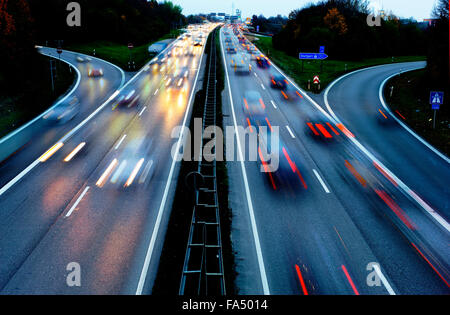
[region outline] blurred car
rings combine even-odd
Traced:
[[[162,57],[157,57],[150,63],[150,67],[151,65],[153,71],[161,71],[162,67],[166,64],[168,58],[165,56],[160,56]]]
[[[258,126],[265,125],[265,107],[260,93],[256,91],[248,91],[244,93],[243,105],[243,109],[246,117],[251,125]]]
[[[63,124],[71,120],[79,111],[80,104],[77,97],[74,96],[63,102],[57,106],[45,115],[43,117],[46,121],[53,123]]]
[[[249,64],[243,54],[235,54],[231,59],[231,66],[234,70],[236,74],[250,74],[252,70],[251,64]]]
[[[117,106],[124,107],[126,107],[125,106],[129,108],[135,105],[138,101],[140,97],[138,93],[137,93],[135,89],[130,90],[124,91],[123,91],[121,95],[119,97],[117,101]]]
[[[287,84],[285,78],[281,75],[277,74],[274,74],[270,75],[270,85],[273,89],[274,88],[282,90],[286,90],[287,88]]]
[[[307,190],[307,184],[302,174],[304,170],[300,168],[303,163],[297,163],[295,156],[290,153],[287,147],[279,136],[272,144],[272,133],[269,132],[266,138],[259,136],[259,151],[258,153],[259,161],[273,189],[277,190],[283,187],[295,188],[300,186]]]
[[[187,67],[183,67],[181,68],[176,70],[171,81],[172,85],[171,86],[178,89],[179,88],[184,88],[184,85],[186,81],[189,77],[189,68]]]
[[[77,62],[78,62],[82,63],[86,61],[83,57],[79,56],[76,57]]]
[[[202,46],[203,44],[202,40],[200,38],[196,38],[195,40],[194,38],[193,45],[194,46]]]
[[[237,52],[236,48],[232,47],[227,47],[227,53],[232,54],[236,54]]]
[[[103,76],[103,70],[100,68],[92,68],[88,70],[88,77],[99,77]]]
[[[268,58],[261,54],[262,55],[256,56],[256,62],[258,66],[258,67],[263,68],[269,68],[270,66],[270,62]]]

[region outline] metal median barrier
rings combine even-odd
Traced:
[[[226,295],[224,275],[219,209],[217,187],[215,148],[215,136],[214,138],[211,154],[204,159],[200,159],[198,170],[194,175],[200,181],[194,181],[195,189],[195,202],[183,268],[179,292],[180,295]],[[203,132],[210,126],[216,126],[216,45],[215,40],[216,32],[213,30],[209,58],[209,70],[207,76],[207,83],[203,121]]]

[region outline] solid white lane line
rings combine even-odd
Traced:
[[[172,180],[173,174],[175,169],[176,161],[178,160],[178,156],[173,158],[167,181],[165,187],[161,203],[159,208],[158,213],[149,244],[144,262],[139,279],[136,290],[135,295],[141,295],[143,290],[148,271],[149,266],[152,258],[155,245],[165,207],[167,201],[168,195]],[[182,126],[185,127],[186,123],[190,110],[200,71],[197,71],[194,83],[192,87],[191,93],[185,113]],[[179,154],[181,143],[184,137],[179,137],[176,148],[177,156]],[[203,60],[205,45],[203,45],[199,63],[200,66]]]
[[[413,136],[419,141],[423,144],[429,149],[445,161],[445,162],[450,163],[450,159],[440,152],[410,128],[393,114],[390,109],[387,105],[384,99],[383,92],[385,84],[393,77],[397,76],[399,74],[393,74],[384,80],[381,85],[379,89],[379,98],[382,105],[389,114],[405,129]],[[407,72],[412,71],[419,69],[421,69],[424,67],[421,67],[417,68],[412,68],[407,70]]]
[[[347,138],[351,141],[373,162],[377,163],[398,185],[401,190],[412,198],[443,227],[450,233],[450,224],[431,207],[394,174],[365,147],[354,137],[351,138]],[[327,112],[327,116],[333,121],[338,123],[342,123],[332,110],[328,100],[328,95],[331,88],[338,82],[342,79],[349,75],[361,71],[368,69],[363,69],[348,74],[341,77],[337,79],[330,84],[325,91],[324,96],[325,105],[330,113],[333,117],[330,117]],[[321,107],[317,104],[318,103],[314,104],[311,98],[312,103],[316,106]]]
[[[244,158],[241,147],[239,134],[235,112],[233,99],[231,91],[231,86],[227,67],[224,67],[228,86],[228,90],[231,106],[234,125],[238,141],[237,142],[240,159],[241,169],[244,182],[246,196],[248,209],[252,228],[252,232],[254,240],[256,251],[263,291],[265,295],[270,295],[270,292],[266,273],[265,268],[257,226],[249,187],[246,171],[244,163]],[[221,45],[222,55],[224,64],[227,64],[224,51],[223,49],[223,45]]]
[[[325,183],[319,174],[314,168],[313,171],[315,175],[319,181],[326,193],[330,193],[330,192]]]
[[[261,85],[262,89],[265,90],[266,90],[266,89],[262,83]]]
[[[292,131],[288,125],[286,125],[286,127],[291,136],[291,137],[295,139],[296,138]]]
[[[120,146],[126,137],[128,135],[124,134],[121,138],[117,144],[114,149],[117,150]]]
[[[381,271],[378,265],[376,264],[374,264],[373,267],[379,278],[382,282],[386,289],[390,295],[396,295],[395,291],[393,289]]]
[[[26,168],[14,178],[4,186],[0,189],[0,196],[4,193],[10,188],[23,177],[30,171],[40,163],[40,161],[38,160],[36,160]]]
[[[147,106],[144,106],[144,107],[139,114],[139,117],[141,117],[143,113],[147,108]]]
[[[83,198],[87,192],[90,188],[91,187],[87,186],[73,205],[70,209],[65,216],[66,218],[69,217],[76,208]]]
[[[24,125],[13,131],[7,135],[0,139],[0,144],[1,144],[17,134],[18,133],[46,115],[51,111],[70,97],[75,91],[79,86],[81,81],[81,74],[76,65],[69,62],[65,60],[61,59],[61,61],[65,62],[75,70],[77,74],[77,79],[75,84],[71,90],[61,99],[43,113],[35,118]],[[40,54],[48,56],[52,56],[48,53],[40,52]],[[56,59],[57,58],[53,56],[53,58],[55,58]]]
[[[274,101],[272,100],[271,99],[271,103],[276,110],[277,108],[277,107]]]
[[[450,224],[416,194],[404,183],[388,169],[354,137],[348,137],[348,139],[354,143],[372,162],[376,162],[381,167],[397,182],[400,189],[412,198],[442,226],[448,231],[450,232]],[[325,91],[324,96],[325,105],[328,111],[327,112],[307,94],[300,89],[287,75],[272,62],[272,66],[281,74],[299,91],[303,94],[306,99],[323,114],[328,119],[334,124],[342,123],[332,110],[328,101],[328,95],[331,88],[342,79],[352,74],[382,66],[378,66],[357,70],[347,74],[337,79],[330,84]]]

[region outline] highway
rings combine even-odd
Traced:
[[[259,170],[264,158],[257,162],[248,161],[228,163],[233,179],[231,204],[239,205],[233,224],[237,231],[234,236],[237,251],[239,292],[243,294],[448,294],[449,268],[450,258],[448,248],[449,232],[447,220],[422,203],[422,191],[408,188],[409,182],[397,168],[384,156],[388,144],[375,151],[376,157],[383,157],[380,162],[360,143],[366,144],[358,129],[353,129],[354,122],[369,129],[364,120],[374,119],[361,109],[352,116],[344,116],[341,122],[330,115],[318,103],[297,87],[269,61],[269,66],[259,67],[253,57],[239,41],[232,29],[224,28],[221,37],[227,84],[224,113],[228,114],[224,124],[247,127],[250,134],[256,131],[256,124],[270,128],[280,127],[280,170],[266,175]],[[342,93],[354,93],[361,97],[352,100],[361,106],[361,99],[378,101],[378,89],[371,99],[366,95],[367,85],[360,81],[360,86],[350,92],[348,86],[338,90]],[[339,118],[339,109],[345,108],[344,112],[352,111],[346,99],[335,99],[331,89],[329,102]],[[256,105],[262,107],[253,111],[249,107],[249,92],[257,92]],[[378,285],[371,285],[367,280],[371,271],[375,271]],[[238,154],[244,155],[246,144],[237,139]],[[286,88],[271,88],[271,75],[281,84]],[[379,264],[379,268],[368,268],[372,262]],[[237,55],[226,49],[232,47],[237,50]],[[432,177],[436,174],[431,171],[424,176]]]
[[[238,294],[308,295],[313,294],[371,295],[418,294],[450,294],[450,240],[448,179],[450,175],[448,160],[430,148],[399,123],[408,121],[399,113],[390,113],[380,99],[380,88],[387,78],[401,71],[423,67],[422,63],[394,64],[376,67],[351,73],[330,85],[323,96],[309,96],[245,38],[236,26],[226,25],[220,29],[221,55],[225,69],[225,91],[223,95],[224,126],[231,126],[236,134],[233,149],[227,142],[226,153],[233,152],[233,158],[227,160],[230,192],[229,200],[233,213],[231,237],[235,254]],[[204,49],[207,36],[217,25],[207,24],[189,27],[189,36],[181,36],[127,81],[123,71],[104,61],[64,50],[61,59],[76,66],[80,76],[67,99],[77,98],[76,109],[61,113],[53,107],[34,120],[39,130],[31,141],[0,164],[0,294],[151,294],[166,233],[180,165],[172,155],[180,149],[183,139],[174,134],[176,127],[187,125],[191,116],[193,98],[203,79]],[[74,263],[80,266],[81,286],[69,286],[67,278]],[[252,136],[259,146],[252,161],[249,151]],[[264,154],[265,149],[279,157],[279,167],[269,169],[276,158]],[[268,140],[257,136],[260,126],[270,131]],[[42,47],[40,53],[57,56],[55,49]],[[100,77],[87,76],[99,69],[103,72]]]
[[[379,100],[379,88],[385,79],[394,75],[413,69],[426,67],[424,62],[417,63],[395,64],[367,69],[346,77],[337,83],[329,89],[328,98],[329,110],[353,131],[364,145],[374,152],[379,152],[378,157],[387,166],[395,170],[397,175],[401,178],[434,209],[448,221],[450,217],[450,189],[448,185],[448,179],[450,175],[449,159],[431,149],[402,126],[390,115]],[[401,112],[391,114],[406,125],[409,121]]]
[[[5,162],[4,168],[11,163],[16,169],[3,178],[0,199],[0,262],[0,286],[2,294],[139,294],[150,292],[158,265],[158,260],[167,223],[178,168],[171,156],[172,147],[180,142],[171,136],[173,128],[185,124],[190,115],[192,100],[203,55],[204,37],[201,46],[193,46],[191,38],[175,40],[165,51],[142,69],[122,87],[121,76],[103,64],[104,77],[88,78],[83,68],[80,86],[76,91],[82,109],[74,120],[61,127],[51,127],[48,132],[36,137],[35,152],[27,148]],[[81,286],[67,286],[67,265],[74,262],[81,266]],[[207,35],[214,26],[210,24],[192,34],[202,31]],[[16,161],[18,155],[24,155],[22,164]]]

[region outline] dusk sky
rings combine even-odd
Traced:
[[[250,17],[254,14],[262,14],[267,17],[279,14],[287,16],[293,9],[302,8],[305,4],[319,2],[316,0],[229,0],[172,0],[172,2],[181,5],[183,9],[183,14],[188,15],[190,14],[218,12],[231,13],[232,4],[234,3],[235,7],[241,9],[243,17]],[[391,10],[398,16],[407,18],[412,16],[419,21],[425,18],[429,18],[434,5],[437,0],[370,0],[372,7],[377,9],[382,8],[387,11]]]

